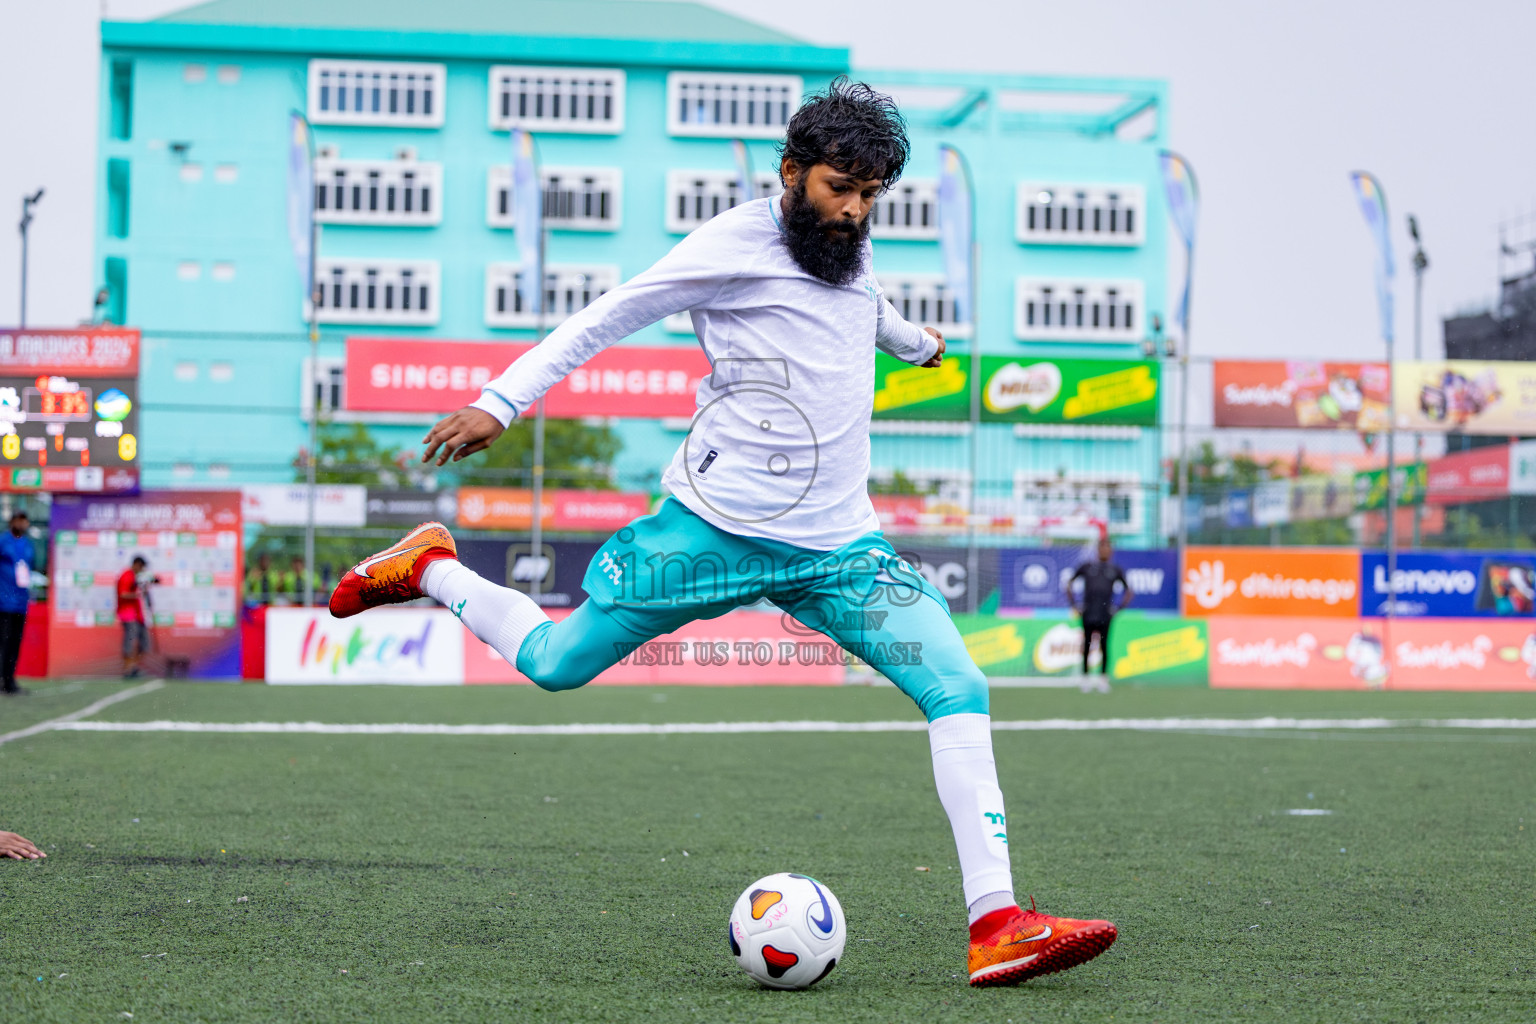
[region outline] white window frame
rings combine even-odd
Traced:
[[[920,327],[932,327],[942,332],[946,338],[969,338],[972,333],[972,324],[954,321],[953,298],[948,292],[946,277],[942,274],[879,274],[878,280],[886,298],[903,318]]]
[[[743,201],[738,195],[738,175],[733,171],[674,169],[667,173],[665,204],[665,229],[672,234],[687,234],[713,217]],[[776,172],[753,173],[754,199],[781,194],[783,187]],[[706,215],[696,216],[701,207]]]
[[[317,157],[314,166],[315,188],[315,218],[318,223],[331,224],[394,226],[435,226],[441,223],[443,195],[443,167],[441,163],[410,160],[362,160]]]
[[[444,122],[446,102],[446,65],[437,63],[315,58],[308,62],[307,116],[312,124],[420,128],[440,128]],[[345,90],[344,106],[337,102],[338,90]],[[358,96],[363,98],[364,110],[355,109]],[[395,112],[388,110],[392,99],[395,105]],[[373,110],[376,101],[380,109]]]
[[[302,362],[300,385],[300,407],[301,419],[306,422],[315,414],[317,394],[325,394],[324,398],[318,403],[321,417],[334,421],[338,415],[345,412],[345,359],[340,357],[322,357],[312,360],[306,357]]]
[[[782,137],[788,121],[800,104],[803,94],[803,78],[795,75],[675,71],[668,74],[666,93],[668,133],[673,136],[775,139]]]
[[[1015,337],[1022,341],[1063,341],[1105,343],[1139,343],[1144,337],[1145,303],[1143,282],[1136,279],[1071,279],[1020,277],[1015,281]],[[1061,323],[1063,304],[1066,308],[1067,323]]]
[[[316,267],[317,289],[324,289],[317,319],[322,323],[415,326],[435,326],[440,316],[440,264],[435,260],[319,258]],[[341,305],[336,305],[337,271],[340,271]],[[371,283],[375,289],[372,308],[368,304],[368,288]],[[407,301],[402,300],[401,294],[408,280],[410,293]],[[423,287],[426,291],[426,309],[420,308]]]
[[[564,230],[610,232],[619,230],[622,225],[623,174],[619,167],[571,166],[544,166],[539,169],[544,196],[543,209],[544,222],[547,227]],[[511,228],[515,226],[515,206],[512,195],[512,167],[498,164],[488,168],[486,199],[486,224],[492,228]],[[586,206],[587,194],[581,191],[587,184],[586,179],[591,179],[594,201],[601,206],[601,195],[606,194],[606,217],[584,215],[581,211],[569,216],[559,215],[567,206],[575,212],[577,205]]]
[[[938,217],[938,179],[903,179],[875,201],[870,212],[870,236],[877,239],[930,241],[937,240],[939,236]]]
[[[616,68],[548,67],[517,65],[492,65],[488,77],[488,124],[492,131],[507,131],[519,127],[547,132],[590,134],[620,134],[625,128],[626,73]],[[530,79],[536,88],[514,106],[513,82]],[[582,116],[570,116],[572,98],[578,101],[575,111]],[[581,107],[589,107],[596,116],[589,118]],[[507,102],[507,113],[503,114],[503,99]]]
[[[1070,473],[1065,477],[1038,470],[1015,470],[1013,484],[1013,501],[1021,517],[1064,518],[1085,514],[1089,518],[1102,520],[1110,533],[1124,535],[1140,534],[1144,529],[1148,487],[1135,475]],[[1118,519],[1111,514],[1113,501],[1127,498],[1126,517]]]
[[[545,266],[545,311],[542,324],[547,328],[556,326],[590,302],[621,283],[619,266],[615,264],[587,264],[561,263]],[[536,328],[540,326],[538,314],[517,310],[517,282],[522,265],[515,262],[494,262],[487,265],[485,275],[484,322],[490,328]]]
[[[1016,188],[1016,240],[1025,244],[1125,247],[1141,246],[1145,241],[1146,189],[1138,184],[1094,184],[1047,182],[1020,182]],[[1049,203],[1042,201],[1046,195],[1052,197]]]

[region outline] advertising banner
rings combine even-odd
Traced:
[[[1431,620],[1393,627],[1390,639],[1392,659],[1388,688],[1403,690],[1536,691],[1536,630],[1531,622],[1505,622],[1485,620]]]
[[[1272,480],[1257,484],[1254,488],[1252,500],[1252,517],[1255,526],[1264,527],[1283,524],[1289,521],[1291,510],[1291,480]]]
[[[1192,616],[1232,615],[1357,617],[1360,613],[1359,577],[1359,550],[1352,549],[1189,546],[1186,550],[1182,589],[1184,614]]]
[[[1512,495],[1536,495],[1536,440],[1517,441],[1511,445],[1509,458],[1510,470],[1509,490]]]
[[[442,608],[376,608],[367,615],[345,620],[334,619],[325,608],[271,608],[266,612],[266,681],[275,684],[329,684],[384,683],[428,685],[464,683],[466,631],[452,613]]]
[[[1364,625],[1355,618],[1316,618],[1224,616],[1208,618],[1209,646],[1209,685],[1213,688],[1300,689],[1365,689],[1383,686],[1387,676],[1382,624]]]
[[[964,610],[971,607],[973,588],[981,588],[974,598],[979,606],[996,592],[995,582],[998,577],[998,550],[990,548],[981,548],[977,550],[976,577],[971,577],[967,549],[930,546],[917,546],[899,542],[894,544],[898,554],[916,569],[946,600],[952,610]]]
[[[121,629],[116,616],[116,583],[136,555],[144,557],[156,582],[149,586],[145,619],[151,626],[151,650],[145,658],[145,671],[184,671],[193,677],[240,677],[240,647],[237,616],[242,575],[240,496],[238,492],[154,491],[133,498],[59,495],[52,508],[53,553],[51,558],[50,669],[56,675],[118,675],[121,671]]]
[[[676,631],[649,641],[592,680],[594,684],[621,685],[840,685],[846,680],[847,662],[837,645],[820,633],[809,633],[802,627],[786,628],[785,617],[777,613],[738,609],[717,618],[693,622]],[[464,667],[465,681],[471,684],[520,683],[531,682],[487,645],[465,632],[466,656]],[[550,616],[558,621],[569,612],[553,609]]]
[[[1442,361],[1405,361],[1396,363],[1394,384],[1399,428],[1417,431],[1457,431],[1465,433],[1514,436],[1536,434],[1536,363],[1456,360]]]
[[[306,524],[308,513],[308,487],[303,484],[243,484],[240,491],[242,513],[246,522],[274,526],[302,526]],[[315,485],[314,519],[318,526],[337,527],[360,527],[366,524],[367,512],[367,490],[363,485],[340,484]]]
[[[1536,552],[1466,552],[1412,551],[1397,553],[1395,579],[1396,617],[1472,618],[1529,618],[1536,614]],[[1373,617],[1386,615],[1390,591],[1385,552],[1371,551],[1361,553],[1362,614]]]
[[[1419,505],[1424,502],[1428,483],[1428,463],[1417,462],[1396,467],[1396,503],[1399,507]],[[1357,471],[1354,475],[1355,511],[1385,509],[1387,496],[1387,475],[1384,469]]]
[[[1143,616],[1129,613],[1117,616],[1112,623],[1108,639],[1111,656],[1111,677],[1114,682],[1129,682],[1144,685],[1206,685],[1208,681],[1208,647],[1207,620]]]
[[[527,593],[531,592],[533,579],[539,579],[538,603],[545,608],[571,608],[583,602],[587,596],[582,587],[585,572],[601,545],[595,542],[569,541],[544,542],[539,556],[535,557],[528,541],[466,539],[458,542],[458,560],[487,580]]]
[[[955,614],[953,619],[973,660],[988,678],[1028,678],[1072,675],[1080,671],[1082,658],[1082,629],[1076,621],[1064,619],[1011,619],[979,614]],[[1097,666],[1099,656],[1095,654],[1090,664]]]
[[[531,349],[532,344],[351,337],[347,339],[346,400],[349,411],[444,413],[476,400],[484,384],[501,374],[514,360]],[[697,346],[644,347],[623,345],[604,350],[547,392],[546,415],[558,418],[594,416],[691,418],[695,411],[695,396],[700,380],[710,372],[709,362]]]
[[[425,521],[434,520],[453,523],[456,518],[456,497],[453,491],[400,491],[378,490],[370,488],[366,494],[366,525],[370,527],[394,526],[413,527]]]
[[[650,512],[651,498],[645,493],[570,489],[546,490],[541,495],[543,529],[591,532],[611,532]],[[467,528],[525,530],[532,526],[533,497],[531,489],[496,487],[461,487],[458,492],[457,523]]]
[[[1000,588],[1000,606],[1010,608],[1070,608],[1065,588],[1079,564],[1097,557],[1095,549],[1062,547],[1046,549],[1002,549],[997,553]],[[1156,610],[1173,612],[1179,609],[1177,552],[1165,550],[1115,550],[1112,561],[1120,565],[1135,596],[1131,606],[1139,611]]]
[[[1502,498],[1510,495],[1511,445],[1495,445],[1452,453],[1428,462],[1425,501],[1436,506]]]
[[[1154,426],[1158,419],[1160,366],[1156,361],[1069,358],[982,356],[982,419],[991,422],[1050,423],[1079,423]],[[969,366],[966,359],[949,358],[938,368],[915,367],[882,353],[877,355],[874,415],[876,419],[902,419],[964,421],[970,417]]]
[[[1389,373],[1385,364],[1302,361],[1243,361],[1219,360],[1214,363],[1214,426],[1221,427],[1331,428],[1365,432],[1383,431],[1388,427]]]
[[[139,331],[117,329],[62,329],[54,330],[0,330],[0,474],[0,491],[23,491],[131,493],[138,490],[138,407]]]

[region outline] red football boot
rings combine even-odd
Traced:
[[[344,575],[329,598],[329,611],[336,618],[350,617],[374,606],[406,602],[423,596],[420,585],[425,567],[440,558],[456,558],[456,546],[446,527],[436,522],[428,522],[417,527],[391,547],[360,562]]]
[[[1104,952],[1117,938],[1116,925],[1104,920],[1079,920],[1055,917],[1037,912],[1031,907],[1027,912],[1016,906],[993,911],[970,925],[969,976],[971,986],[1014,985],[1034,977],[1067,969],[1086,962]]]

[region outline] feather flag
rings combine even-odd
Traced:
[[[756,197],[752,182],[752,174],[750,154],[744,141],[740,139],[732,139],[732,147],[737,179],[738,202],[742,203],[750,201]]]
[[[943,143],[940,147],[940,172],[938,192],[938,219],[941,256],[956,323],[966,324],[972,321],[974,234],[973,229],[971,191],[964,159],[956,148]]]
[[[1160,153],[1160,164],[1170,218],[1186,250],[1186,264],[1184,282],[1175,316],[1177,327],[1182,331],[1187,330],[1192,276],[1192,266],[1198,211],[1198,184],[1192,169],[1186,160],[1176,153],[1165,150]]]
[[[1383,340],[1391,342],[1394,337],[1394,325],[1392,280],[1395,273],[1385,194],[1378,180],[1367,172],[1355,171],[1350,175],[1357,199],[1377,246],[1377,257],[1375,265],[1375,279]]]
[[[314,183],[311,130],[306,118],[297,112],[291,112],[289,120],[287,218],[288,232],[294,256],[304,287],[303,293],[307,302],[313,301],[312,259]]]
[[[521,267],[518,289],[523,310],[542,315],[544,293],[542,239],[543,191],[535,155],[533,135],[521,128],[513,128],[511,133],[513,212],[516,239]]]

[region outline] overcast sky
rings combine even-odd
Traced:
[[[1532,132],[1529,41],[1536,36],[1536,4],[1506,0],[1467,0],[1454,6],[1427,0],[1298,0],[1276,5],[1229,0],[1083,0],[1049,4],[1025,0],[891,0],[869,5],[831,5],[822,0],[710,0],[714,5],[816,42],[852,47],[855,66],[1162,77],[1171,83],[1170,144],[1192,161],[1203,188],[1191,341],[1195,354],[1273,358],[1295,355],[1371,358],[1381,353],[1371,281],[1371,243],[1347,184],[1350,169],[1371,169],[1388,192],[1399,265],[1398,318],[1399,357],[1410,355],[1412,290],[1404,215],[1418,214],[1431,264],[1425,287],[1426,354],[1440,353],[1440,316],[1490,301],[1496,291],[1498,226],[1504,218],[1536,208],[1536,132]],[[17,322],[20,198],[41,185],[48,189],[33,224],[29,323],[71,325],[88,314],[93,274],[97,18],[147,18],[189,4],[156,0],[0,0],[5,30],[0,36],[0,114],[0,217],[0,325]]]

